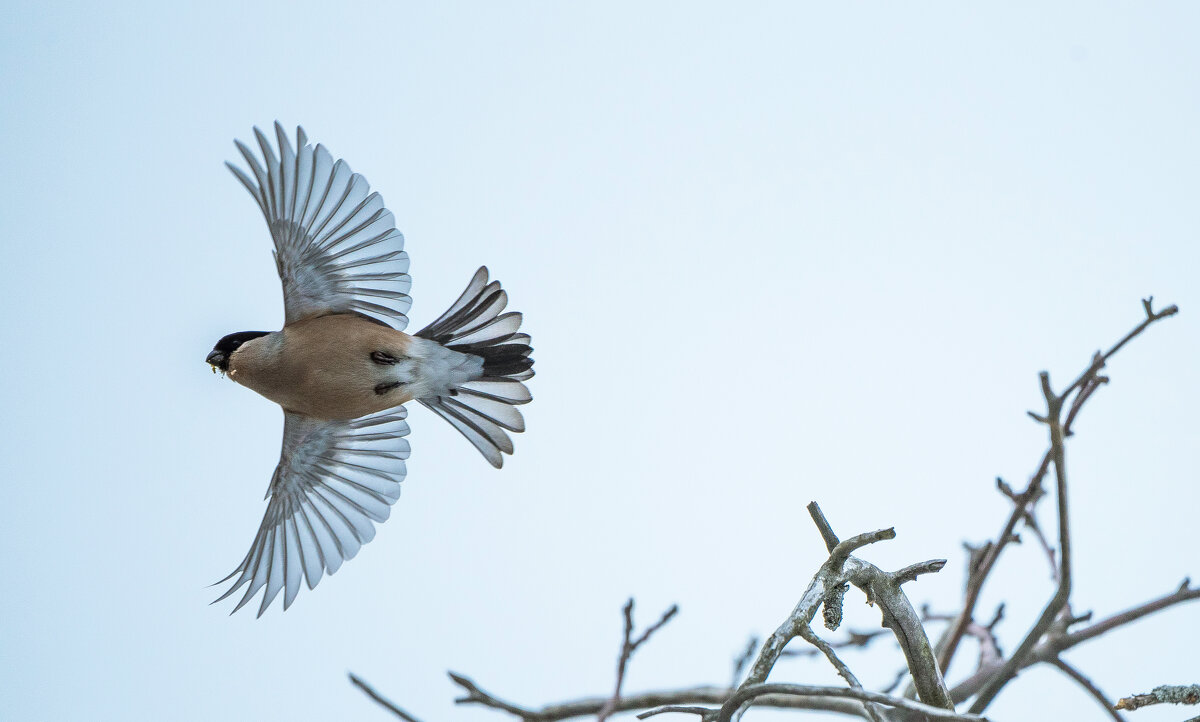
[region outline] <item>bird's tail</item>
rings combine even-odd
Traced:
[[[502,453],[513,454],[512,442],[506,431],[520,432],[524,430],[524,419],[516,406],[530,401],[532,396],[523,382],[534,376],[530,335],[518,332],[523,316],[515,312],[502,313],[507,303],[507,295],[497,280],[489,283],[487,267],[481,267],[461,295],[445,313],[415,335],[435,342],[455,351],[481,357],[483,361],[481,375],[457,388],[451,395],[417,399],[425,406],[444,418],[470,441],[494,467],[500,468],[503,462]]]

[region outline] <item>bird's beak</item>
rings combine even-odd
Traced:
[[[215,367],[219,367],[225,359],[225,355],[221,351],[213,350],[206,358],[206,362]]]

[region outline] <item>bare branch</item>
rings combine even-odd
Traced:
[[[856,557],[851,557],[846,566],[849,581],[866,594],[868,603],[877,604],[882,612],[881,624],[892,630],[901,648],[918,695],[923,702],[946,709],[954,709],[953,704],[930,642],[918,615],[899,584],[893,576]]]
[[[702,719],[710,718],[715,715],[715,711],[707,707],[676,705],[666,705],[649,710],[638,715],[638,719],[645,719],[659,714],[668,713],[687,713],[700,715]]]
[[[668,622],[678,611],[678,605],[673,605],[667,609],[658,621],[646,629],[642,635],[635,641],[631,641],[634,626],[632,616],[635,600],[631,597],[623,608],[624,622],[624,635],[618,663],[615,687],[613,694],[609,700],[599,712],[597,718],[597,722],[603,722],[613,713],[619,702],[627,665],[632,655],[640,645],[646,642],[652,634]]]
[[[945,560],[933,560],[888,573],[852,555],[865,545],[896,537],[894,529],[885,529],[841,540],[815,502],[807,507],[829,553],[790,615],[762,645],[752,663],[754,640],[735,665],[735,678],[750,665],[739,688],[699,687],[621,697],[625,670],[633,651],[676,613],[674,607],[635,640],[632,619],[633,599],[625,607],[625,631],[614,694],[529,710],[493,697],[462,676],[450,675],[468,694],[457,702],[481,704],[512,714],[525,722],[549,722],[597,713],[601,722],[616,712],[651,708],[643,717],[670,712],[698,714],[704,722],[727,722],[752,705],[825,710],[862,717],[877,717],[885,706],[896,708],[887,716],[898,719],[975,720],[1019,670],[1040,663],[1053,664],[1104,706],[1112,719],[1122,720],[1095,684],[1059,656],[1061,652],[1159,610],[1200,597],[1187,580],[1176,591],[1077,630],[1071,627],[1090,620],[1090,614],[1076,615],[1071,611],[1072,567],[1070,523],[1064,442],[1084,405],[1109,379],[1101,373],[1112,356],[1151,325],[1178,312],[1174,305],[1156,312],[1150,299],[1143,300],[1144,320],[1105,352],[1096,352],[1087,368],[1059,394],[1054,393],[1047,372],[1039,376],[1047,411],[1030,415],[1048,427],[1049,445],[1025,489],[1018,493],[999,479],[997,485],[1013,504],[999,537],[972,551],[962,608],[945,631],[935,656],[921,621],[902,590],[902,584],[943,568]],[[1005,546],[1020,539],[1015,532],[1021,523],[1035,535],[1052,567],[1055,590],[1038,619],[1006,661],[992,633],[1002,613],[985,626],[973,618],[981,592]],[[882,610],[882,625],[892,631],[905,656],[920,702],[866,691],[834,649],[852,642],[829,643],[816,634],[811,623],[818,609],[824,609],[826,626],[835,630],[841,623],[842,598],[850,583]],[[822,653],[849,684],[848,688],[766,683],[776,661],[785,654],[809,654]],[[980,658],[977,672],[950,692],[940,671],[948,667],[964,634],[980,640]],[[1050,544],[1036,518],[1037,503],[1047,495],[1042,485],[1053,467],[1057,521],[1057,550]],[[817,650],[788,651],[784,648],[799,635]],[[969,715],[956,712],[953,702],[977,695]],[[1155,689],[1189,689],[1200,702],[1200,687]],[[1137,697],[1121,703],[1142,704]],[[873,634],[856,645],[864,646]]]
[[[742,688],[765,682],[776,662],[789,642],[801,633],[801,629],[809,626],[818,608],[826,599],[831,591],[849,581],[865,593],[869,604],[879,604],[882,614],[882,625],[892,630],[904,653],[923,701],[948,709],[953,708],[948,689],[937,667],[928,638],[915,611],[893,576],[849,553],[868,544],[895,537],[893,528],[860,535],[835,544],[829,558],[817,572],[791,614],[765,642],[751,670],[742,684]],[[807,507],[827,544],[837,538],[817,504],[813,502]]]
[[[807,508],[825,543],[828,552],[832,553],[839,543],[839,539],[832,529],[831,525],[815,501],[808,503]]]
[[[453,672],[448,672],[448,677],[466,691],[468,695],[456,699],[455,704],[465,704],[476,703],[507,712],[524,720],[535,720],[544,719],[541,715],[534,711],[522,708],[499,699],[479,688],[471,679]],[[596,713],[602,708],[603,702],[596,706]]]
[[[1100,369],[1104,367],[1109,358],[1116,354],[1121,348],[1155,322],[1177,314],[1179,310],[1177,306],[1173,304],[1158,312],[1152,310],[1153,295],[1141,301],[1146,317],[1141,323],[1116,343],[1107,351],[1102,354],[1097,352],[1092,363],[1063,393],[1064,398],[1085,383],[1088,378],[1096,375]]]
[[[1113,629],[1130,623],[1148,615],[1180,603],[1200,599],[1200,587],[1190,587],[1190,579],[1185,578],[1176,590],[1159,598],[1116,614],[1080,630],[1066,634],[1056,646],[1059,651],[1073,647],[1083,642],[1106,633]]]
[[[1073,680],[1093,697],[1115,722],[1126,722],[1125,717],[1115,710],[1111,701],[1091,680],[1061,658],[1056,657],[1050,662]]]
[[[1194,588],[1187,579],[1170,593],[1102,620],[1080,630],[1068,633],[1063,628],[1039,644],[1020,668],[1052,662],[1060,653],[1108,632],[1175,605],[1200,599],[1200,588]],[[527,709],[502,700],[481,689],[468,678],[450,672],[451,678],[469,694],[457,700],[458,704],[479,704],[508,713],[526,722],[552,722],[597,714],[610,701],[611,697],[594,697],[544,706],[539,709]],[[648,692],[623,697],[612,712],[636,711],[665,706],[723,705],[736,692],[732,688],[709,686]],[[792,694],[768,694],[754,697],[754,706],[832,712],[860,718],[867,714],[863,703],[851,697],[800,696]],[[955,687],[950,693],[953,700],[960,702],[972,696],[1001,669],[1003,661],[998,657]],[[1000,607],[987,627],[972,622],[967,632],[983,641],[1002,617]],[[903,669],[890,689],[894,689],[910,673]],[[831,646],[852,645],[856,633],[851,633],[851,639]],[[935,621],[949,617],[926,613],[926,617]],[[808,650],[787,654],[807,654]]]
[[[383,696],[367,683],[352,673],[347,673],[351,683],[359,688],[372,699],[380,705],[401,719],[407,722],[420,722],[417,719],[395,704]]]
[[[792,613],[766,641],[740,689],[764,683],[788,643],[798,635],[810,641],[817,638],[810,625],[818,606],[832,603],[847,580],[864,592],[869,604],[878,604],[882,613],[882,625],[892,630],[903,651],[919,695],[925,703],[952,710],[953,704],[921,622],[901,588],[899,578],[849,554],[867,544],[896,537],[893,528],[860,535],[835,543],[837,537],[818,505],[814,501],[808,508],[828,547],[832,546],[829,558],[816,573]],[[857,681],[824,640],[812,643],[825,654],[852,686]],[[919,565],[922,572],[940,569],[936,562]],[[864,713],[870,717],[874,710],[866,709]]]
[[[499,699],[481,689],[470,679],[451,673],[452,680],[468,691],[468,696],[455,700],[459,704],[477,704],[506,712],[526,722],[549,722],[596,715],[609,701],[610,697],[594,697],[543,706],[539,709],[525,709]],[[700,686],[691,688],[648,692],[623,696],[612,713],[644,710],[664,706],[692,706],[700,704],[721,705],[734,693],[735,689],[715,686]],[[855,700],[826,697],[801,697],[790,695],[770,695],[756,698],[755,706],[775,708],[833,712],[861,718],[865,713],[862,703]]]
[[[938,661],[942,670],[948,668],[968,624],[972,619],[982,588],[1004,548],[1012,539],[1016,524],[1024,517],[1029,506],[1036,502],[1041,493],[1041,484],[1052,460],[1053,448],[1049,448],[1044,454],[1038,468],[1032,476],[1026,489],[1014,499],[1014,507],[999,535],[983,557],[969,578],[963,606],[958,618],[939,643]],[[1076,416],[1096,389],[1108,380],[1097,373],[1122,347],[1154,323],[1178,313],[1178,306],[1172,305],[1156,313],[1152,307],[1153,296],[1142,301],[1145,319],[1104,353],[1096,355],[1089,366],[1067,389],[1060,398],[1064,400],[1077,390],[1062,427],[1062,436],[1069,436]]]
[[[1042,613],[1016,650],[994,677],[986,683],[969,710],[976,715],[982,713],[1000,691],[1016,674],[1023,662],[1042,638],[1068,603],[1072,586],[1071,546],[1065,461],[1064,434],[1061,419],[1063,396],[1056,395],[1051,388],[1048,372],[1042,371],[1039,376],[1043,393],[1047,406],[1046,418],[1050,437],[1051,451],[1055,472],[1059,535],[1059,563],[1058,586]]]
[[[1190,705],[1200,704],[1200,685],[1166,685],[1157,687],[1149,693],[1135,695],[1119,700],[1115,706],[1116,709],[1133,711],[1142,707],[1163,703]]]
[[[728,722],[733,714],[744,704],[753,700],[761,695],[780,694],[819,697],[836,697],[854,699],[866,703],[873,703],[919,713],[930,719],[963,722],[969,721],[976,722],[987,719],[980,716],[971,714],[960,714],[951,709],[944,709],[894,696],[852,688],[815,686],[792,684],[769,683],[765,684],[744,685],[723,704],[715,718],[717,722]]]
[[[888,528],[857,535],[841,542],[830,552],[829,562],[836,570],[840,570],[842,566],[852,553],[862,547],[882,541],[894,539],[896,535],[894,528]]]
[[[1051,450],[1047,450],[1025,490],[1014,499],[1014,507],[995,542],[989,542],[980,549],[980,558],[976,559],[973,550],[971,572],[968,577],[963,608],[956,621],[948,630],[939,644],[938,662],[943,671],[948,668],[959,643],[973,617],[974,611],[983,587],[1005,546],[1016,538],[1014,532],[1017,523],[1023,519],[1026,509],[1042,495],[1042,482],[1051,462]]]
[[[1021,669],[1037,664],[1051,661],[1064,651],[1149,615],[1175,605],[1200,599],[1200,588],[1192,588],[1188,578],[1175,591],[1163,596],[1114,615],[1075,632],[1062,631],[1041,642],[1025,662],[1021,663]],[[997,664],[980,669],[951,690],[952,697],[957,703],[967,699],[980,690],[1003,665]]]
[[[948,561],[944,559],[936,559],[911,565],[891,574],[893,579],[897,584],[901,584],[913,581],[921,574],[931,573],[935,573],[941,570]]]

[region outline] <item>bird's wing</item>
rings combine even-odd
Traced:
[[[268,489],[269,504],[252,546],[240,565],[221,582],[237,577],[231,588],[215,601],[221,601],[246,584],[250,585],[233,611],[242,608],[260,588],[266,587],[259,610],[259,617],[282,589],[285,611],[294,600],[303,576],[312,590],[325,572],[331,575],[375,535],[373,523],[387,520],[392,505],[398,498],[409,452],[407,414],[403,406],[350,421],[323,421],[286,411],[281,458]]]
[[[264,163],[241,141],[234,141],[249,167],[250,174],[231,163],[226,164],[251,194],[262,210],[274,241],[276,265],[283,285],[286,322],[335,313],[362,313],[402,331],[408,323],[406,313],[411,305],[408,255],[403,249],[404,240],[380,195],[369,191],[369,183],[340,159],[335,161],[323,145],[310,146],[302,128],[297,128],[297,148],[294,152],[280,123],[275,124],[279,157],[259,128],[253,128]]]

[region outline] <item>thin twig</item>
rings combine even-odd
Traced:
[[[1146,318],[1136,327],[1103,354],[1097,353],[1091,366],[1077,377],[1073,383],[1064,391],[1064,397],[1071,392],[1083,385],[1088,378],[1095,376],[1098,371],[1106,365],[1107,360],[1117,353],[1124,345],[1137,336],[1155,322],[1176,315],[1179,311],[1178,306],[1172,304],[1157,312],[1153,311],[1153,296],[1141,300]]]
[[[822,652],[838,673],[847,683],[851,688],[860,690],[864,687],[846,664],[839,658],[833,648],[812,630],[810,625],[804,625],[799,630],[800,636]],[[880,714],[875,705],[869,703],[865,704],[867,714],[873,722],[883,722]]]
[[[1062,639],[1060,644],[1056,645],[1057,651],[1062,651],[1148,615],[1180,603],[1200,599],[1200,587],[1190,587],[1190,579],[1185,578],[1176,590],[1163,596],[1111,616],[1082,629],[1066,634]]]
[[[476,703],[507,712],[524,720],[542,719],[541,715],[534,711],[523,708],[500,699],[486,692],[477,686],[471,679],[453,672],[448,672],[448,677],[466,691],[468,695],[456,699],[455,704],[465,704]],[[604,703],[602,702],[596,705],[595,711],[602,709]]]
[[[1026,528],[1032,532],[1038,541],[1040,546],[1048,559],[1051,578],[1052,581],[1058,582],[1058,565],[1055,551],[1050,545],[1037,520],[1033,505],[1023,502],[1018,495],[1007,482],[998,477],[996,481],[998,490],[1014,503],[1020,506],[1023,511],[1022,520]]]
[[[637,648],[648,640],[650,636],[668,622],[678,611],[678,605],[673,605],[667,609],[658,621],[646,629],[643,634],[634,641],[631,641],[634,626],[632,616],[635,600],[631,597],[623,608],[624,624],[624,634],[621,650],[618,661],[616,680],[614,691],[607,704],[601,708],[597,716],[597,722],[604,722],[615,710],[620,700],[621,691],[628,662]]]
[[[834,649],[865,648],[874,640],[889,633],[888,629],[861,631],[851,630],[847,632],[847,638],[827,643]],[[812,648],[795,649],[787,648],[781,653],[780,657],[813,657],[822,654],[820,650]]]
[[[1149,693],[1140,694],[1120,699],[1115,706],[1115,709],[1127,710],[1132,711],[1143,707],[1162,703],[1192,705],[1200,704],[1200,685],[1165,685],[1157,687]]]
[[[986,626],[973,621],[967,626],[966,635],[973,637],[978,641],[980,654],[977,669],[981,669],[985,667],[994,667],[1002,664],[1004,659],[994,632],[995,628],[1003,617],[1004,604],[1000,604],[991,622]],[[956,619],[956,615],[950,614],[937,614],[930,612],[927,604],[922,610],[922,618],[926,621],[937,621],[952,622]]]
[[[758,638],[754,636],[750,636],[747,646],[741,655],[734,660],[733,673],[731,680],[731,687],[736,687],[742,675],[743,670],[753,657],[754,653],[758,646]]]
[[[1112,702],[1088,677],[1059,657],[1056,657],[1049,662],[1073,680],[1093,697],[1115,722],[1126,722],[1126,718],[1115,710]]]
[[[826,546],[828,552],[832,553],[840,542],[838,538],[824,514],[816,502],[811,502],[807,507],[811,517],[818,529]]]
[[[420,722],[417,719],[379,693],[371,686],[363,680],[352,673],[347,673],[351,683],[359,688],[372,699],[401,719],[407,722]]]
[[[897,584],[901,584],[914,581],[920,574],[935,573],[941,570],[947,563],[947,559],[936,559],[914,564],[897,571],[891,575]]]

